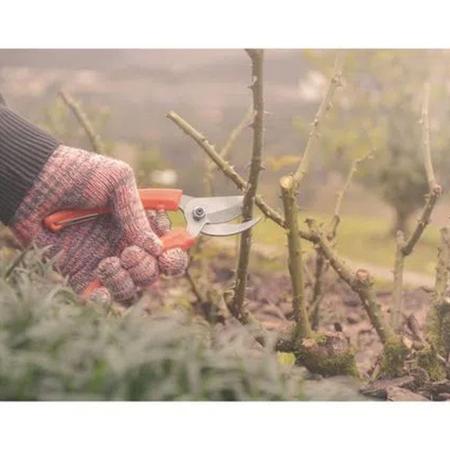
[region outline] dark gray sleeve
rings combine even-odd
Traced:
[[[27,121],[0,103],[0,220],[5,224],[9,223],[19,205],[30,189],[53,151],[59,146],[60,142],[42,130]]]

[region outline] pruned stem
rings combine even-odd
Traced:
[[[424,208],[416,226],[413,232],[404,246],[402,250],[404,256],[408,256],[412,251],[415,245],[420,238],[430,220],[431,214],[436,202],[442,193],[442,188],[436,181],[432,162],[431,153],[430,137],[429,116],[428,112],[429,106],[429,85],[426,83],[424,91],[424,99],[422,111],[422,147],[425,169],[429,190]]]
[[[321,103],[311,126],[305,148],[299,164],[293,175],[296,186],[300,184],[308,169],[312,151],[315,141],[318,139],[321,123],[326,114],[332,106],[332,100],[336,90],[341,84],[343,61],[343,54],[339,51],[336,56],[333,74],[330,80],[324,97]]]
[[[431,153],[429,118],[429,85],[425,83],[424,94],[424,98],[421,121],[422,127],[422,149],[425,169],[429,191],[426,197],[426,202],[415,228],[407,240],[400,231],[397,235],[397,246],[394,273],[393,306],[392,310],[391,323],[395,330],[399,328],[403,309],[403,277],[404,259],[411,254],[429,222],[435,205],[442,193],[442,188],[436,181],[432,162]]]
[[[87,115],[83,110],[81,106],[71,95],[64,91],[60,91],[59,95],[63,101],[73,113],[76,118],[79,122],[86,133],[91,144],[93,151],[100,154],[107,154],[106,148],[99,134],[95,130]]]
[[[311,336],[312,332],[307,311],[304,286],[304,273],[302,257],[301,240],[299,235],[298,216],[299,212],[296,200],[295,182],[292,176],[287,176],[280,179],[281,194],[284,208],[285,218],[287,229],[286,231],[288,244],[288,254],[289,256],[288,263],[293,292],[293,314],[296,325],[294,336],[295,340]]]
[[[350,169],[342,189],[338,192],[333,216],[329,224],[327,238],[330,242],[330,245],[334,246],[338,227],[341,220],[340,216],[343,199],[350,186],[355,173],[356,173],[360,164],[372,156],[372,151],[360,158],[358,158],[353,161]],[[322,251],[317,251],[316,261],[315,280],[311,302],[311,310],[310,315],[312,327],[316,330],[319,326],[320,310],[320,306],[323,296],[323,285],[324,273],[328,267],[326,260]]]
[[[245,190],[247,183],[235,170],[231,165],[220,156],[206,138],[178,115],[174,112],[169,112],[166,116],[178,126],[200,146],[217,165],[222,172],[241,190]],[[324,255],[338,275],[342,279],[354,290],[354,276],[352,272],[344,261],[340,259],[330,243],[319,231],[314,220],[309,220],[310,231],[300,230],[299,233],[300,237],[313,243],[322,250]],[[268,204],[262,197],[257,195],[255,198],[255,202],[265,216],[273,221],[283,228],[287,228],[285,222],[282,216]]]

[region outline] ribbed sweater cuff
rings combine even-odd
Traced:
[[[5,107],[0,105],[0,219],[5,225],[9,223],[19,205],[33,185],[51,154],[61,143],[48,134]]]

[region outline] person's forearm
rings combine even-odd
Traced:
[[[51,154],[61,143],[44,131],[33,125],[0,103],[0,220],[7,225],[11,221],[18,206],[31,188]]]

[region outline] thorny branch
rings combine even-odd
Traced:
[[[430,220],[431,215],[435,205],[442,193],[442,188],[436,181],[432,162],[431,153],[429,117],[429,85],[425,83],[424,92],[424,101],[423,101],[421,122],[422,128],[422,149],[425,169],[429,190],[426,198],[426,202],[416,226],[406,241],[402,233],[397,233],[397,247],[394,271],[393,305],[391,319],[391,323],[394,328],[399,328],[403,307],[403,297],[402,293],[403,285],[403,275],[404,259],[411,254],[416,244],[422,235]]]
[[[374,301],[374,296],[371,283],[362,290],[360,280],[358,280],[352,270],[350,270],[345,262],[337,255],[330,242],[319,229],[314,221],[310,219],[308,223],[310,230],[299,230],[300,237],[313,243],[316,247],[322,251],[325,257],[341,279],[349,285],[359,296],[366,310],[370,312],[369,316],[382,342],[386,343],[387,337],[395,334],[385,322]],[[166,116],[199,145],[218,167],[226,177],[230,179],[241,191],[247,190],[247,183],[226,160],[222,158],[205,136],[203,135],[173,111],[171,111]],[[287,229],[285,221],[279,212],[272,208],[260,195],[255,195],[255,202],[265,216],[273,221],[283,228]]]
[[[336,90],[341,84],[343,60],[343,54],[339,51],[336,56],[333,74],[331,78],[326,92],[313,121],[302,157],[293,177],[295,185],[298,187],[306,173],[308,169],[311,156],[312,147],[319,136],[319,134],[321,123],[326,114],[332,106],[332,100]]]
[[[370,320],[383,344],[385,344],[391,337],[395,336],[394,330],[386,323],[377,303],[370,274],[365,269],[358,269],[355,274],[337,254],[328,240],[318,227],[314,219],[307,219],[307,223],[313,236],[313,241],[319,250],[323,253],[325,257],[341,279],[347,283],[352,290],[357,293],[368,315]]]
[[[328,234],[329,240],[332,241],[335,239],[337,231],[338,226],[340,222],[340,216],[342,204],[345,194],[348,190],[351,184],[353,178],[358,169],[359,165],[364,162],[368,159],[372,157],[373,153],[369,152],[363,156],[354,160],[348,173],[347,177],[341,190],[337,194],[335,207],[333,217],[330,223],[330,230]]]
[[[323,281],[324,275],[328,267],[328,265],[322,252],[318,251],[316,256],[315,267],[315,281],[312,294],[312,298],[310,304],[310,316],[313,329],[317,329],[319,325],[319,313],[321,301],[323,297]],[[338,192],[333,216],[330,222],[327,237],[331,245],[334,245],[339,224],[342,204],[345,194],[349,188],[353,178],[358,169],[359,165],[366,160],[372,157],[373,152],[372,151],[359,158],[355,159],[352,164],[342,189]]]
[[[210,143],[207,138],[194,128],[187,122],[174,112],[170,111],[167,115],[167,118],[174,122],[177,126],[197,143],[214,162],[224,175],[234,183],[239,190],[244,191],[247,189],[247,183],[241,175],[235,170],[233,166],[219,155],[219,153],[215,150],[215,146]],[[261,195],[256,195],[255,202],[263,214],[268,218],[283,228],[285,228],[285,224],[284,219],[281,214],[269,205]],[[310,240],[309,232],[304,231],[300,231],[301,237]]]
[[[92,148],[96,153],[103,154],[107,154],[106,148],[100,136],[96,132],[91,122],[79,103],[69,94],[61,90],[58,95],[60,96],[63,101],[73,113],[85,131],[88,137],[91,144]]]
[[[253,145],[247,187],[244,196],[242,211],[242,217],[244,221],[253,219],[253,211],[258,184],[259,176],[262,166],[262,154],[264,142],[264,110],[263,73],[264,51],[258,49],[246,50],[252,62],[252,82],[250,88],[252,90],[253,102],[253,108],[255,115],[252,127],[253,129]],[[247,282],[247,276],[250,257],[252,234],[251,228],[240,234],[240,245],[234,290],[234,295],[232,307],[232,312],[237,318],[241,315],[244,302]]]
[[[323,120],[326,114],[332,106],[332,100],[337,89],[341,84],[343,60],[343,54],[340,51],[336,56],[333,73],[322,101],[312,123],[311,127],[302,157],[296,170],[292,178],[292,184],[291,188],[294,196],[310,165],[311,154],[314,144],[319,137],[320,127]],[[322,288],[323,278],[323,270],[325,266],[324,256],[321,252],[317,252],[316,266],[315,273],[316,276],[313,288],[313,297],[310,305],[312,325],[315,330],[318,326],[320,301],[323,296]],[[337,228],[338,221],[332,227]],[[335,218],[340,218],[335,213]]]
[[[229,156],[230,152],[234,145],[236,141],[244,130],[252,124],[255,117],[255,113],[251,105],[246,112],[244,116],[238,125],[232,130],[227,139],[225,143],[219,153],[220,157],[226,160]],[[217,165],[206,156],[205,157],[205,185],[206,195],[213,195],[213,186],[212,181],[214,173],[218,169]]]
[[[247,183],[236,171],[232,166],[219,155],[212,144],[200,133],[173,111],[167,114],[167,117],[196,142],[208,155],[225,175],[241,190],[245,190]],[[331,265],[341,279],[354,289],[354,275],[345,262],[339,258],[326,237],[319,231],[317,226],[314,221],[310,221],[310,225],[314,223],[309,232],[302,230],[299,231],[300,237],[309,241],[315,244],[320,248]],[[285,222],[282,216],[268,204],[261,196],[256,195],[255,202],[265,216],[273,221],[283,228],[287,228]]]

